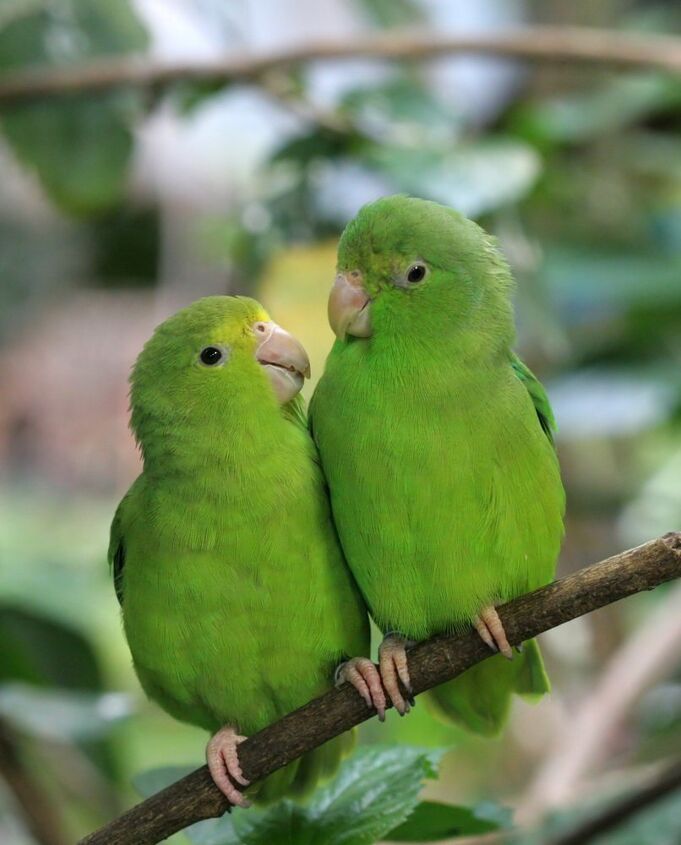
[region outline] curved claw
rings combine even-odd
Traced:
[[[232,805],[246,808],[250,806],[250,802],[235,785],[234,782],[246,787],[250,782],[244,776],[238,758],[238,747],[247,737],[238,735],[234,729],[226,726],[216,733],[209,741],[206,748],[206,760],[211,775],[216,785]]]
[[[340,665],[336,671],[336,685],[340,686],[343,682],[348,682],[354,687],[364,700],[369,708],[376,709],[380,721],[385,721],[386,700],[378,670],[373,662],[367,658],[361,657],[355,657]]]
[[[406,650],[413,643],[401,635],[391,633],[386,636],[379,647],[379,663],[382,682],[394,707],[402,716],[406,715],[414,704],[413,693],[410,680]],[[409,696],[406,701],[400,688],[400,681]]]
[[[500,652],[510,661],[513,657],[513,651],[508,641],[503,625],[495,607],[490,606],[483,609],[479,615],[474,621],[474,626],[482,639],[493,651]]]

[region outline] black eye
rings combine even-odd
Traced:
[[[200,354],[200,361],[207,366],[214,366],[220,363],[223,358],[223,354],[220,349],[212,346],[208,346],[203,349]]]
[[[411,266],[407,272],[406,278],[408,282],[415,284],[421,282],[425,277],[427,270],[424,264],[418,263]]]

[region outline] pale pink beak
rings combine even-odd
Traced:
[[[305,378],[310,378],[310,363],[306,351],[299,341],[273,321],[259,321],[253,324],[253,332],[259,340],[255,353],[256,359],[265,369],[280,404],[284,404],[294,398],[302,388]]]
[[[362,277],[358,270],[347,273],[337,273],[328,301],[328,316],[331,327],[338,338],[342,340],[348,335],[361,338],[367,338],[372,335],[371,316],[371,300],[362,285]]]

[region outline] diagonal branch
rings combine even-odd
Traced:
[[[655,777],[651,778],[637,791],[620,798],[609,805],[598,814],[590,817],[566,833],[558,836],[549,843],[549,845],[587,845],[603,835],[621,827],[635,815],[674,792],[681,790],[681,759],[676,758],[657,773]]]
[[[55,68],[36,68],[6,73],[0,82],[0,106],[38,98],[102,91],[122,87],[151,88],[158,90],[181,81],[200,83],[257,82],[262,76],[273,71],[289,70],[300,64],[323,60],[344,60],[361,59],[420,61],[435,59],[454,54],[486,55],[538,62],[579,63],[634,69],[649,68],[677,74],[681,73],[681,38],[663,35],[638,34],[600,29],[560,26],[532,26],[499,33],[442,35],[433,32],[409,33],[391,32],[339,41],[328,40],[257,54],[234,54],[215,60],[198,62],[152,63],[143,58],[129,56],[100,59],[84,65]]]
[[[499,610],[510,644],[517,645],[549,629],[638,592],[650,589],[681,576],[681,533],[671,533],[584,569],[506,604]],[[239,755],[245,777],[255,782],[374,715],[348,684],[323,695],[252,736],[240,746]],[[222,815],[227,809],[227,801],[213,783],[205,765],[139,804],[101,829],[83,839],[79,845],[150,845],[197,821]],[[409,663],[412,685],[417,694],[449,680],[490,655],[489,650],[472,630],[459,635],[440,636],[418,644],[410,652]]]

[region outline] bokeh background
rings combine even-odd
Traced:
[[[105,558],[109,524],[118,500],[140,468],[127,424],[127,375],[151,328],[172,311],[205,294],[252,293],[307,346],[317,378],[332,339],[324,315],[338,234],[362,204],[383,194],[406,192],[448,203],[494,232],[516,275],[520,353],[546,384],[559,422],[558,444],[568,496],[567,536],[560,564],[561,575],[681,525],[681,85],[679,77],[652,70],[623,71],[571,62],[534,64],[493,58],[453,56],[426,63],[324,60],[270,73],[249,84],[188,84],[3,102],[3,80],[27,66],[78,66],[100,55],[157,62],[196,62],[390,30],[488,34],[528,24],[587,25],[640,33],[679,33],[681,10],[676,2],[503,0],[0,0],[0,841],[16,845],[69,843],[137,800],[132,779],[151,766],[200,764],[205,736],[176,722],[143,698],[131,668]],[[425,794],[443,802],[512,809],[530,827],[547,812],[569,821],[588,804],[633,787],[681,747],[681,592],[672,584],[573,622],[542,637],[555,692],[535,707],[517,702],[507,734],[496,742],[473,739],[435,722],[421,706],[407,719],[365,725],[361,742],[451,748]],[[681,796],[659,802],[601,842],[672,845],[681,841]]]

